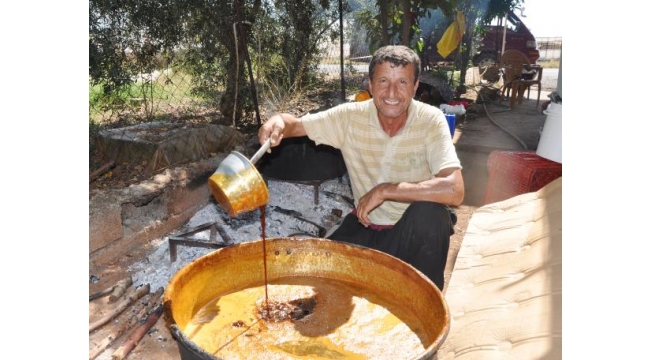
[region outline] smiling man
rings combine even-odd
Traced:
[[[385,46],[375,52],[369,66],[371,100],[342,104],[327,110],[299,118],[285,113],[274,115],[265,122],[258,132],[259,142],[263,143],[270,137],[272,147],[279,145],[284,137],[307,136],[317,144],[326,144],[341,150],[349,175],[356,207],[326,237],[333,240],[348,242],[383,251],[412,265],[432,280],[441,291],[444,285],[444,274],[450,238],[456,218],[451,206],[460,206],[464,197],[464,184],[461,168],[444,114],[437,108],[413,99],[419,83],[420,59],[415,52],[404,46]]]

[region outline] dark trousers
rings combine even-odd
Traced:
[[[445,205],[437,203],[420,201],[412,203],[406,210],[402,217],[392,228],[383,230],[375,230],[367,228],[360,224],[355,214],[348,214],[339,227],[327,238],[335,240],[352,243],[375,249],[392,255],[411,265],[427,276],[442,291],[444,284],[444,273],[450,241],[450,237],[454,232],[453,227],[457,221],[456,216],[452,209]]]

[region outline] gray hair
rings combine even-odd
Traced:
[[[375,52],[369,65],[369,76],[371,80],[373,79],[374,71],[376,65],[381,64],[387,61],[392,64],[398,66],[406,66],[409,64],[414,64],[414,81],[417,81],[420,73],[421,61],[418,55],[411,49],[406,46],[400,45],[389,45],[380,48]]]

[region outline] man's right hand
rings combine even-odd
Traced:
[[[271,147],[274,147],[280,144],[283,137],[284,130],[285,128],[285,124],[281,114],[276,114],[267,120],[258,131],[258,139],[260,144],[263,144],[267,139],[271,138]],[[272,152],[269,148],[268,153]]]
[[[296,137],[307,135],[300,119],[288,113],[282,113],[271,116],[261,127],[258,132],[258,140],[260,144],[265,143],[267,139],[271,138],[271,147],[278,146],[284,137]]]

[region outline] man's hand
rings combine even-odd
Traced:
[[[372,223],[368,217],[369,213],[379,206],[385,201],[412,202],[417,201],[430,201],[452,206],[457,206],[462,203],[464,196],[464,183],[461,170],[454,168],[448,168],[442,170],[433,178],[416,183],[400,182],[402,183],[382,183],[377,185],[359,199],[357,206],[357,216],[361,224],[367,227]]]
[[[373,210],[382,204],[385,200],[385,193],[391,186],[395,188],[395,184],[386,183],[382,183],[377,185],[367,193],[360,198],[357,207],[357,216],[360,222],[363,226],[368,227],[371,223],[367,215]]]
[[[285,124],[280,114],[276,114],[267,120],[258,131],[258,139],[261,145],[268,139],[271,139],[270,147],[274,147],[280,144],[282,140],[285,127]],[[272,152],[269,148],[268,153]]]
[[[271,148],[279,145],[284,137],[292,137],[305,136],[306,133],[299,118],[287,113],[272,115],[260,128],[258,132],[258,140],[260,144],[265,143],[267,139],[271,138]]]

